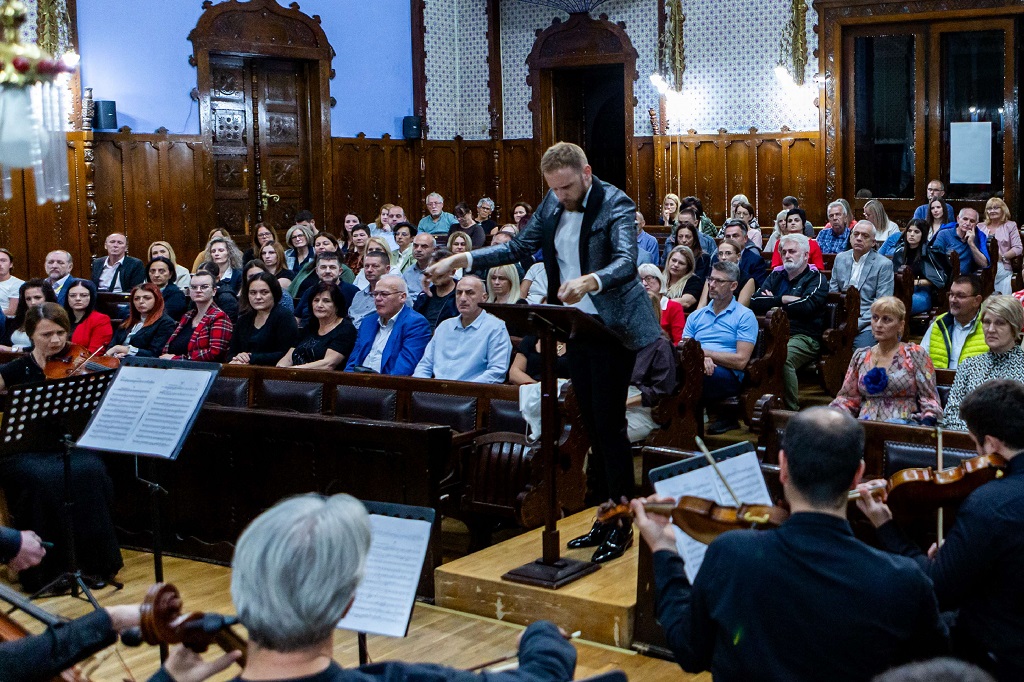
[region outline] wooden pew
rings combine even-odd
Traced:
[[[912,306],[912,301],[915,280],[912,269],[908,265],[903,265],[894,272],[894,291],[893,295],[900,300],[904,304],[906,312],[902,335],[902,339],[908,339],[910,335],[910,325]]]
[[[822,338],[822,353],[817,365],[819,379],[824,390],[834,397],[842,386],[853,352],[853,343],[858,331],[858,323],[860,312],[860,292],[854,287],[849,287],[845,293],[830,292],[826,298],[825,311],[826,326]]]
[[[692,339],[684,339],[676,349],[675,354],[677,362],[677,389],[673,395],[664,399],[652,409],[652,418],[659,427],[652,432],[644,442],[645,445],[687,448],[695,447],[695,437],[704,420],[700,404],[703,387],[703,353],[698,342]]]

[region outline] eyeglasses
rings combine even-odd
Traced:
[[[734,280],[713,277],[709,277],[707,282],[712,283],[723,284],[730,283],[730,284],[734,282]]]
[[[370,295],[375,299],[383,299],[403,292],[398,291],[394,292],[374,292]]]
[[[642,282],[660,283],[660,278],[652,275],[648,275],[641,278]]]
[[[950,292],[948,295],[948,299],[964,300],[972,298],[976,298],[974,294],[962,294],[954,292]]]
[[[205,284],[199,285],[189,285],[189,289],[193,291],[205,291],[211,289],[213,285]]]

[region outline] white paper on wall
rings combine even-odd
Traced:
[[[960,122],[950,124],[950,184],[988,184],[992,183],[991,172],[992,150],[992,122]]]

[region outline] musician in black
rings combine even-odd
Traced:
[[[716,682],[766,680],[792,682],[805,680],[864,681],[898,663],[942,654],[947,648],[946,632],[940,620],[935,596],[927,577],[911,560],[887,554],[856,540],[846,519],[847,494],[863,473],[864,430],[851,416],[822,406],[794,415],[788,422],[780,453],[781,481],[792,514],[776,531],[733,531],[722,534],[710,544],[693,586],[686,580],[682,558],[677,554],[673,527],[667,517],[645,514],[643,500],[632,501],[638,529],[652,550],[657,593],[657,615],[678,663],[690,673],[710,669]],[[647,501],[668,501],[655,495]]]
[[[961,504],[953,527],[940,549],[933,545],[926,555],[903,535],[888,506],[863,492],[858,505],[877,528],[879,541],[889,550],[915,559],[933,581],[940,606],[944,610],[960,609],[951,631],[954,653],[990,671],[999,680],[1024,680],[1024,553],[1024,436],[1024,385],[1016,381],[999,379],[987,382],[968,394],[961,404],[960,414],[977,446],[979,455],[999,454],[1010,463],[1003,476],[978,488]]]

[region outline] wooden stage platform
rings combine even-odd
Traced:
[[[570,632],[581,631],[582,639],[627,649],[632,642],[637,576],[638,534],[632,547],[620,558],[604,564],[594,573],[557,590],[551,590],[500,580],[504,573],[541,555],[541,530],[537,529],[435,568],[435,599],[438,606],[521,625],[541,619],[551,620]],[[567,550],[565,544],[571,539],[588,532],[593,522],[596,509],[592,508],[561,520],[558,525],[563,556],[586,561],[593,555],[594,548]]]
[[[395,660],[435,663],[461,668],[469,668],[514,652],[516,640],[521,627],[510,623],[508,617],[503,621],[462,613],[425,604],[417,604],[408,636],[400,639],[374,636],[369,637],[368,646],[373,661]],[[576,639],[578,658],[576,677],[581,678],[616,669],[625,671],[630,680],[685,682],[710,682],[710,673],[690,676],[673,663],[636,654],[630,651]],[[178,586],[184,596],[186,609],[230,614],[234,612],[230,598],[230,568],[175,558],[166,558],[164,578]],[[146,680],[159,666],[158,651],[150,647],[133,649],[120,646],[100,653],[93,661],[101,661],[91,673],[92,682],[120,682],[128,676],[118,660],[119,653],[138,682]],[[120,593],[109,587],[96,593],[101,605],[139,603],[152,581],[153,570],[151,554],[124,551],[125,565],[119,576],[126,584]],[[356,666],[358,658],[355,634],[339,630],[335,637],[334,658],[344,667]],[[70,618],[84,615],[90,609],[87,603],[67,597],[40,601],[46,609]],[[240,670],[236,665],[212,680],[228,680],[238,675]],[[35,633],[42,627],[19,613],[16,618]],[[602,569],[593,576],[613,573]]]

